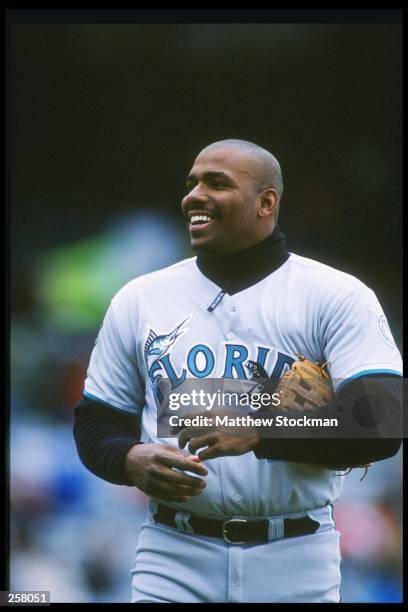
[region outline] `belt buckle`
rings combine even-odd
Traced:
[[[227,532],[228,528],[228,524],[233,523],[246,523],[250,522],[246,519],[244,519],[232,518],[232,519],[225,520],[222,526],[222,532],[225,543],[226,542],[230,544],[236,544],[238,545],[247,543],[244,541],[233,541],[228,538]]]

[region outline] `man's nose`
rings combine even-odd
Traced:
[[[188,202],[197,201],[207,201],[208,199],[208,195],[207,191],[204,186],[199,183],[185,196],[185,200]]]
[[[209,197],[205,189],[201,185],[197,185],[183,198],[182,203],[183,206],[188,206],[195,203],[205,203],[208,201]]]

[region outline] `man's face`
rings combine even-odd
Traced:
[[[259,191],[257,193],[256,165],[249,155],[232,147],[205,150],[198,155],[186,181],[188,192],[181,204],[183,213],[186,219],[191,239],[191,246],[195,252],[209,257],[223,255],[244,249],[264,239],[264,230],[257,213],[260,205]]]

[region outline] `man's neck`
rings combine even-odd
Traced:
[[[276,270],[290,257],[286,247],[285,237],[277,225],[272,233],[264,240],[248,248],[234,253],[212,258],[207,258],[200,255],[197,256],[197,265],[201,272],[226,292],[231,295],[245,289],[258,282]]]

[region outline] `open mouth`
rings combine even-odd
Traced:
[[[206,229],[214,222],[213,218],[207,214],[195,214],[190,217],[190,221],[189,230],[193,233],[197,233]]]

